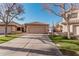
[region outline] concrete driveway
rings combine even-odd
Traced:
[[[5,43],[1,44],[0,45],[0,55],[3,56],[61,56],[62,54],[58,49],[54,43],[52,43],[52,42],[48,37],[47,35],[41,34],[24,34],[20,37]]]

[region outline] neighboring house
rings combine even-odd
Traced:
[[[77,36],[78,34],[79,36],[79,10],[73,10],[72,12],[68,12],[67,15],[68,16],[69,14],[70,18],[69,22],[70,26],[70,33]],[[63,27],[62,32],[65,33],[67,32],[67,27],[66,22],[63,18],[62,25]]]
[[[21,31],[21,25],[15,22],[10,22],[12,23],[8,24],[7,31],[7,33],[14,33],[18,31]],[[0,22],[0,34],[4,34],[5,32],[5,24],[2,22]]]
[[[62,25],[58,24],[54,27],[54,31],[57,32],[62,32]]]
[[[37,22],[33,22],[31,23],[27,23],[25,24],[25,28],[24,28],[26,32],[26,33],[30,33],[39,34],[44,34],[49,32],[49,25],[44,23]]]

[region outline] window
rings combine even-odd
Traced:
[[[69,18],[77,18],[77,13],[71,13],[73,14],[69,14],[67,15],[71,17]]]

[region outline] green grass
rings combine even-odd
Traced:
[[[50,35],[49,38],[58,45],[59,48],[61,52],[65,55],[72,55],[70,56],[75,55],[73,56],[78,55],[79,55],[79,54],[78,54],[75,52],[79,52],[79,40],[75,39],[77,38],[67,39],[67,37],[61,36],[55,36],[57,35],[53,36]]]
[[[11,40],[18,37],[20,35],[16,34],[9,34],[6,38],[4,35],[0,36],[0,44]]]

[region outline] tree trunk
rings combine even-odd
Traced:
[[[7,32],[8,22],[8,14],[9,16],[8,12],[7,15],[5,25],[5,36],[9,35],[8,34]]]
[[[54,35],[53,30],[53,29],[52,27],[51,33],[52,37]]]
[[[70,26],[68,22],[67,25],[67,38],[70,39],[71,38],[70,33]]]
[[[8,26],[6,22],[5,27],[5,36],[9,35],[7,33],[7,26]]]
[[[53,23],[52,30],[52,35],[54,35],[54,25]]]

